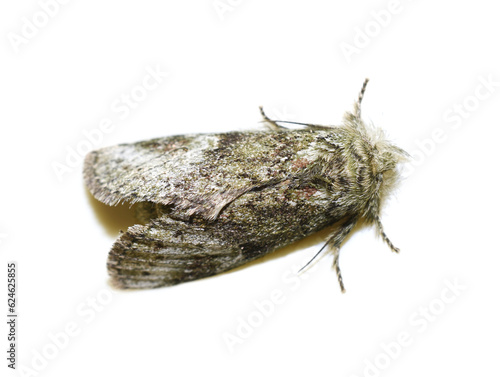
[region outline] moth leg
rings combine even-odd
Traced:
[[[342,293],[345,293],[345,289],[339,265],[339,258],[340,246],[347,236],[351,231],[355,225],[357,221],[356,217],[348,219],[337,228],[322,247],[305,266],[300,269],[299,272],[306,268],[327,246],[334,248],[334,261],[333,265],[336,271],[337,276]]]
[[[340,246],[341,244],[354,227],[357,221],[357,218],[350,218],[340,226],[339,231],[333,234],[329,239],[326,244],[327,245],[331,244],[334,249],[334,260],[333,267],[335,268],[342,294],[345,293],[345,289],[339,265],[339,260]]]
[[[265,113],[262,106],[260,106],[259,109],[263,118],[264,118],[264,121],[271,130],[285,129],[287,128],[280,125],[275,121],[271,120]]]
[[[333,267],[335,268],[338,280],[341,290],[342,293],[345,293],[345,289],[339,265],[339,257],[340,249],[341,248],[338,247],[334,248],[334,258]]]
[[[383,229],[383,227],[379,216],[377,216],[375,220],[377,225],[378,231],[380,234],[385,243],[388,245],[393,252],[399,253],[400,249],[395,246],[390,240],[387,236]]]

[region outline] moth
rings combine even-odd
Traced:
[[[114,242],[108,257],[107,266],[113,285],[122,288],[154,288],[187,282],[227,271],[274,251],[327,227],[333,226],[331,233],[318,254],[326,247],[333,250],[335,268],[342,292],[344,288],[338,261],[340,245],[361,219],[375,225],[382,238],[394,253],[399,251],[385,234],[380,217],[380,204],[398,179],[398,165],[406,160],[409,154],[386,140],[383,131],[363,122],[361,118],[361,104],[368,80],[365,80],[352,112],[347,112],[340,126],[303,124],[301,129],[287,129],[283,124],[296,122],[270,120],[261,108],[266,130],[255,131],[180,135],[109,147],[88,153],[84,163],[84,181],[89,191],[97,200],[112,206],[121,203],[135,204],[137,218],[141,224],[133,225]]]

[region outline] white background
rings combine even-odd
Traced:
[[[1,2],[0,21],[3,37],[0,47],[0,159],[1,163],[0,228],[2,313],[7,311],[6,261],[18,262],[18,366],[26,367],[24,375],[73,376],[110,375],[331,376],[464,376],[497,374],[500,335],[498,217],[498,166],[500,62],[498,10],[491,1],[239,1],[234,0],[169,2],[148,1],[72,1],[47,8],[42,1]],[[102,121],[110,118],[113,126],[92,148],[182,133],[254,129],[260,127],[258,105],[263,105],[271,117],[312,123],[339,124],[344,111],[350,109],[366,76],[370,79],[363,106],[364,118],[385,129],[392,140],[416,157],[399,189],[383,209],[383,223],[390,238],[402,250],[399,256],[390,252],[371,227],[359,227],[343,246],[340,261],[347,293],[340,293],[330,254],[324,255],[305,275],[294,274],[317,251],[328,232],[317,235],[235,272],[174,287],[147,291],[115,291],[108,286],[106,256],[119,231],[134,223],[125,209],[108,209],[91,198],[81,180],[82,157],[69,157],[78,149],[85,151],[87,133],[95,133]],[[116,111],[122,97],[132,92],[145,98],[127,113]],[[159,77],[156,88],[145,91],[139,88],[150,69],[170,73]],[[1,375],[14,373],[6,368],[7,325],[1,326]],[[281,299],[271,305],[269,300],[281,293]],[[63,175],[53,169],[66,165]]]

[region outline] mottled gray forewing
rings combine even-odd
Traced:
[[[157,139],[131,144],[124,144],[101,149],[87,154],[84,166],[84,176],[85,182],[91,193],[99,200],[111,206],[122,202],[149,202],[171,205],[178,214],[200,214],[206,218],[214,219],[223,207],[247,191],[283,180],[301,174],[314,163],[314,159],[317,155],[318,147],[326,136],[331,137],[332,133],[303,131],[284,132],[235,132],[223,134],[213,134],[178,136]]]
[[[136,225],[131,227],[119,237],[113,246],[108,257],[108,269],[114,285],[121,288],[154,288],[168,285],[172,285],[209,276],[235,267],[245,262],[237,244],[232,243],[229,239],[221,237],[215,232],[183,221],[173,220],[166,215],[146,225]]]

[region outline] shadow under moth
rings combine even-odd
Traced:
[[[407,153],[386,140],[382,131],[362,122],[360,106],[368,80],[366,79],[352,112],[347,112],[340,127],[304,124],[302,129],[288,129],[281,124],[296,122],[272,121],[262,112],[267,130],[173,136],[104,148],[87,154],[84,165],[84,182],[93,196],[109,206],[123,203],[136,204],[136,217],[143,225],[133,225],[114,242],[108,257],[107,266],[113,285],[122,288],[151,288],[172,285],[213,275],[232,269],[292,243],[324,228],[334,225],[331,234],[317,255],[326,247],[334,251],[334,264],[342,292],[344,288],[338,263],[339,247],[358,221],[363,220],[374,225],[391,250],[399,252],[384,233],[379,214],[381,201],[398,179],[397,165],[407,159]]]

